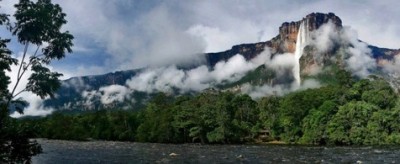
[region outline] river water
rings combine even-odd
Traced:
[[[82,142],[39,139],[38,141],[42,146],[44,152],[32,159],[32,163],[38,163],[42,164],[51,163],[82,163],[86,164],[93,163],[209,163],[207,164],[216,163],[400,163],[400,147],[324,147],[302,146],[274,145],[210,145],[188,144],[164,144],[142,143],[99,141]]]

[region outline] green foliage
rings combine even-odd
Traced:
[[[302,122],[304,118],[308,115],[310,110],[317,108],[322,105],[325,101],[330,100],[334,102],[338,100],[335,99],[340,96],[339,95],[340,88],[335,87],[331,86],[323,87],[316,89],[310,89],[302,91],[290,93],[281,99],[278,114],[279,112],[279,123],[280,127],[279,127],[278,131],[281,131],[281,138],[286,141],[296,142],[300,139],[303,134],[302,127]]]
[[[63,25],[67,22],[65,19],[66,14],[62,12],[60,5],[52,4],[50,0],[38,0],[36,3],[29,0],[20,0],[18,4],[15,5],[16,11],[14,15],[16,22],[10,25],[9,27],[13,35],[17,37],[19,42],[25,46],[18,72],[16,84],[11,92],[11,97],[13,98],[22,92],[27,91],[33,92],[42,98],[49,96],[53,97],[53,94],[60,85],[58,78],[63,75],[56,72],[52,72],[46,67],[52,60],[64,58],[66,53],[71,53],[73,44],[72,42],[73,36],[68,31],[64,32],[60,31]],[[32,73],[28,79],[28,82],[25,89],[18,92],[17,93],[16,88],[27,69],[31,68]],[[29,44],[36,45],[36,51],[26,60]],[[44,47],[43,43],[48,43],[48,45]]]
[[[63,75],[56,72],[51,72],[48,68],[44,67],[40,64],[33,64],[32,66],[32,70],[33,72],[29,78],[26,90],[35,93],[43,99],[48,95],[53,98],[54,96],[53,92],[54,93],[61,85],[60,80],[59,82],[58,78]]]
[[[388,135],[391,134],[391,128],[389,124],[391,122],[396,120],[391,120],[390,116],[390,112],[386,110],[379,110],[381,111],[374,112],[367,125],[367,129],[368,133],[366,133],[366,138],[365,136],[364,144],[373,145],[380,145],[385,144],[387,143]]]
[[[58,113],[56,113],[49,117],[41,119],[37,119],[29,120],[30,123],[39,126],[38,133],[38,137],[43,137],[53,139],[80,140],[96,139],[105,140],[135,141],[135,132],[138,126],[137,118],[137,113],[133,112],[119,110],[111,112],[103,110],[90,113],[78,115],[69,115]]]
[[[395,105],[396,101],[396,96],[392,88],[388,82],[383,79],[375,77],[371,77],[373,78],[370,82],[369,88],[362,92],[361,99],[364,101],[369,102],[378,106],[382,109],[389,109],[393,107]]]
[[[325,131],[328,121],[332,119],[331,118],[337,111],[337,104],[330,100],[326,100],[320,107],[316,109],[312,109],[307,116],[303,119],[302,126],[302,130],[304,133],[301,139],[301,143],[323,144],[326,142],[327,137],[326,130]]]
[[[137,137],[138,141],[145,142],[159,142],[170,143],[177,142],[172,124],[173,120],[173,111],[164,99],[160,99],[159,97],[156,97],[154,102],[148,104],[146,109],[143,112],[141,116],[143,118],[143,122],[140,125],[137,130]]]
[[[272,69],[265,66],[266,65],[261,65],[254,70],[250,71],[243,77],[237,81],[232,83],[225,84],[221,86],[218,87],[221,88],[229,88],[237,86],[242,84],[249,83],[253,85],[261,85],[266,83],[271,84],[274,80],[276,78],[276,74],[275,70]]]
[[[6,44],[10,42],[10,40],[8,39],[1,39],[1,36],[0,39],[0,83],[0,96],[4,99],[8,98],[10,95],[9,96],[8,86],[10,83],[10,76],[9,78],[6,74],[6,71],[11,71],[11,70],[10,66],[18,63],[18,60],[11,57],[11,51],[8,49]]]
[[[265,129],[271,132],[272,137],[279,137],[278,134],[279,132],[276,131],[278,124],[277,119],[278,121],[278,113],[280,98],[276,96],[268,96],[270,97],[265,97],[261,98],[258,102],[259,116],[259,125],[258,125],[260,129]]]
[[[336,65],[329,65],[331,66],[327,66],[322,69],[321,72],[315,75],[303,75],[301,76],[305,79],[314,79],[318,80],[321,84],[338,86],[347,87],[351,87],[351,86],[354,82],[350,72],[340,68]]]
[[[0,133],[0,143],[2,144],[0,147],[0,163],[24,163],[30,161],[31,157],[42,152],[41,147],[35,141],[31,141],[28,139],[34,137],[34,130],[31,125],[27,125],[16,121],[15,119],[2,115],[2,119],[0,119],[0,126],[1,124]]]
[[[328,132],[329,142],[336,144],[345,144],[349,145],[354,144],[359,145],[363,144],[365,138],[369,132],[367,129],[368,120],[370,119],[374,112],[376,112],[379,108],[372,104],[362,101],[352,101],[340,107],[338,111],[329,122],[327,132]]]
[[[36,143],[28,140],[32,135],[26,126],[21,126],[8,116],[10,108],[15,108],[18,112],[23,113],[23,107],[27,106],[25,101],[18,99],[18,95],[24,92],[29,91],[34,93],[43,98],[47,96],[53,97],[53,93],[57,90],[60,85],[58,78],[62,75],[47,68],[47,66],[54,59],[58,60],[64,58],[66,53],[72,53],[72,42],[73,36],[68,32],[60,32],[62,26],[66,23],[65,16],[60,6],[51,3],[51,0],[39,0],[35,2],[28,0],[20,0],[15,6],[16,10],[14,16],[16,22],[11,22],[8,18],[9,14],[0,13],[0,25],[5,25],[18,40],[24,47],[21,60],[19,61],[11,56],[12,52],[7,48],[7,44],[11,39],[3,39],[0,37],[0,124],[0,163],[29,163],[31,157],[41,152],[40,146]],[[16,82],[10,91],[8,89],[10,82],[10,77],[6,76],[6,71],[11,71],[11,65],[17,65],[18,69],[16,73]],[[18,91],[17,89],[25,74],[29,68],[33,72],[29,78],[25,88]],[[36,50],[31,56],[27,56],[30,44],[36,46]],[[45,47],[43,43],[49,43]]]
[[[180,134],[183,141],[199,141],[203,143],[211,142],[212,143],[222,143],[243,142],[245,137],[251,135],[251,129],[256,122],[257,118],[256,103],[247,95],[234,95],[233,93],[225,92],[217,93],[219,92],[205,92],[193,98],[185,98],[184,101],[180,100],[173,109],[176,109],[176,114],[174,118],[174,125],[176,129]]]
[[[49,62],[52,59],[61,59],[65,56],[65,52],[72,52],[72,42],[73,36],[68,32],[60,32],[61,26],[68,22],[65,19],[66,14],[62,12],[61,7],[57,4],[52,4],[50,0],[38,0],[36,3],[29,0],[21,0],[14,6],[17,10],[14,15],[16,22],[12,27],[11,32],[12,30],[13,35],[17,36],[19,42],[24,44],[31,43],[37,45],[41,45],[45,42],[50,43],[47,47],[42,49],[43,53],[45,57],[44,60]]]
[[[297,91],[280,97],[274,96],[264,97],[256,102],[247,95],[242,95],[226,92],[210,90],[191,96],[186,95],[175,97],[160,93],[148,101],[146,108],[140,111],[102,111],[80,115],[68,115],[54,114],[50,117],[33,121],[32,125],[40,125],[40,137],[63,139],[85,140],[89,138],[109,140],[118,140],[148,142],[177,143],[197,142],[206,143],[239,143],[257,141],[280,140],[291,143],[312,144],[359,145],[373,145],[400,144],[400,99],[387,82],[380,78],[371,77],[357,81],[341,79],[346,85],[338,84],[325,86],[320,88]],[[343,77],[351,78],[344,70]]]

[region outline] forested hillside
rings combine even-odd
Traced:
[[[24,119],[23,123],[34,125],[38,137],[44,137],[54,139],[62,139],[83,140],[92,139],[171,143],[189,143],[193,142],[208,143],[239,143],[269,141],[282,141],[286,143],[315,144],[344,145],[367,145],[400,144],[400,122],[398,118],[400,114],[400,101],[398,95],[384,79],[374,76],[364,79],[352,79],[350,73],[343,70],[338,70],[332,78],[337,82],[320,88],[297,91],[283,96],[268,96],[255,101],[247,95],[213,90],[208,90],[193,96],[187,96],[171,97],[161,92],[146,104],[146,108],[140,111],[112,110],[106,110],[91,112],[85,114],[69,115],[59,113],[43,118]]]

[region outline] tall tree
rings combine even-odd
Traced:
[[[0,101],[1,106],[0,117],[0,163],[29,162],[31,157],[41,151],[39,145],[28,140],[28,130],[21,129],[9,115],[10,106],[19,107],[17,105],[25,102],[20,99],[16,99],[22,92],[31,92],[43,98],[48,96],[53,97],[60,84],[59,77],[63,75],[57,72],[52,72],[47,66],[54,60],[58,60],[64,58],[67,53],[72,53],[73,37],[68,31],[61,31],[62,26],[67,22],[65,19],[66,15],[58,4],[54,4],[49,0],[39,0],[35,1],[25,0],[21,0],[15,5],[16,11],[14,14],[15,22],[10,22],[7,14],[0,14],[0,25],[4,25],[9,29],[11,33],[23,47],[21,59],[14,58],[11,51],[6,47],[10,40],[0,38]],[[11,65],[17,65],[16,80],[14,85],[8,90],[10,83],[10,77],[6,76],[6,71],[11,71]],[[22,78],[27,75],[28,70],[32,71],[27,83],[21,90],[17,90],[21,83]],[[23,108],[16,108],[18,112],[23,113]]]

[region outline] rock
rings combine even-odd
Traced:
[[[169,156],[174,157],[178,156],[179,154],[174,153],[170,153]]]
[[[362,164],[363,162],[359,160],[355,162],[358,164]]]
[[[241,159],[245,157],[243,155],[239,155],[235,158]]]

